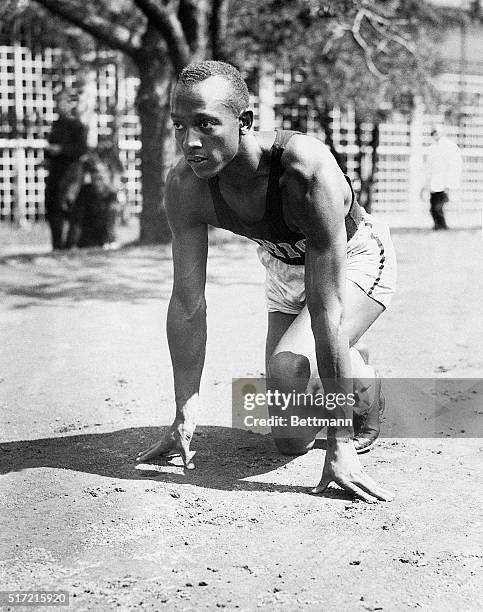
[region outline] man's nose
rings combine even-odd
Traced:
[[[198,131],[192,128],[187,128],[185,132],[184,141],[183,143],[185,147],[189,149],[194,148],[198,148],[202,147]]]

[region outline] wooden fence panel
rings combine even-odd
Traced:
[[[53,90],[61,86],[77,87],[77,75],[61,66],[59,51],[51,50],[34,53],[27,48],[18,46],[0,46],[0,220],[38,220],[44,217],[44,185],[46,170],[43,166],[43,153],[51,124],[55,120]],[[427,115],[417,106],[410,118],[395,114],[381,126],[378,162],[373,193],[373,213],[383,215],[390,224],[412,226],[429,225],[428,205],[419,198],[424,180],[424,149],[430,142],[430,131],[432,123],[441,121],[442,115]],[[105,63],[90,75],[84,98],[85,121],[89,124],[90,144],[95,146],[99,137],[115,137],[124,169],[121,197],[130,213],[139,213],[142,206],[140,179],[140,129],[134,106],[137,83],[136,77],[125,76],[121,63]],[[440,87],[449,108],[461,108],[462,112],[448,134],[461,146],[464,159],[462,189],[448,205],[448,212],[457,222],[472,225],[479,221],[483,188],[483,75],[445,74],[440,79]],[[303,98],[292,108],[283,105],[283,95],[290,85],[291,74],[265,71],[261,75],[258,95],[250,96],[255,112],[255,125],[261,129],[285,128],[302,130],[325,139],[314,111]],[[346,157],[349,176],[355,176],[357,161],[353,112],[331,111],[334,145]],[[369,137],[371,126],[362,124],[362,135],[364,143],[363,168],[368,166],[370,158]]]

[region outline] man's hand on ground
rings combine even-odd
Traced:
[[[334,482],[347,491],[359,497],[368,503],[372,503],[377,499],[384,501],[392,501],[394,497],[393,493],[382,487],[373,479],[365,473],[361,466],[352,441],[351,439],[328,439],[327,444],[327,449],[322,477],[318,486],[311,491],[314,493],[323,493],[331,482]]]
[[[139,453],[136,459],[137,462],[148,461],[156,457],[174,454],[180,454],[186,469],[194,469],[194,464],[192,460],[193,453],[190,450],[189,446],[194,433],[195,425],[193,424],[174,422],[158,442],[145,451]]]

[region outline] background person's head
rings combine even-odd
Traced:
[[[90,177],[91,183],[95,191],[99,194],[103,194],[109,190],[110,186],[110,177],[108,169],[105,164],[99,161],[95,161],[90,168]]]
[[[78,98],[75,94],[70,91],[66,89],[62,89],[55,97],[55,102],[57,111],[60,116],[71,116],[76,114],[78,103]]]
[[[431,129],[430,134],[433,140],[433,141],[438,142],[441,137],[444,136],[444,129],[442,125],[440,124],[434,124]]]
[[[253,121],[253,113],[249,108],[249,93],[245,82],[236,68],[223,62],[207,61],[188,65],[180,74],[173,94],[172,107],[172,116],[177,143],[186,160],[198,177],[207,178],[219,173],[237,154],[242,136],[248,133]]]

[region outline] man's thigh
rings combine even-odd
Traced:
[[[311,325],[310,315],[306,305],[296,317],[279,313],[270,313],[267,340],[267,364],[271,356],[281,352],[289,352],[307,357],[311,366],[311,375],[313,375],[317,368],[316,364],[315,343]],[[353,346],[362,336],[384,310],[382,305],[370,297],[357,285],[349,280],[346,287],[345,314],[344,328],[349,340],[349,345]],[[277,332],[281,335],[276,342]],[[292,321],[290,323],[288,317],[292,317]],[[283,317],[273,315],[283,315]]]
[[[265,368],[266,376],[268,376],[268,362],[279,342],[298,315],[296,315],[280,312],[268,312],[268,328],[266,340],[265,355],[266,360],[265,363]]]
[[[310,374],[307,379],[308,387],[298,389],[299,392],[318,392],[320,388],[318,377],[315,349],[315,344],[308,309],[306,305],[291,323],[288,318],[294,316],[281,313],[270,313],[267,340],[267,364],[272,356],[285,352],[306,357],[310,364]],[[346,291],[346,304],[345,331],[348,335],[350,346],[354,345],[383,311],[383,306],[371,298],[355,283],[348,281]],[[305,452],[313,446],[315,438],[320,428],[316,426],[291,426],[272,427],[272,432],[276,445],[283,454],[300,454]],[[279,407],[269,407],[270,416],[284,417],[290,421],[292,415],[303,417],[321,417],[320,407],[301,405],[291,406],[282,411]],[[267,366],[267,382],[269,389],[277,386],[275,381],[271,380],[269,370]],[[300,381],[302,385],[306,382]]]

